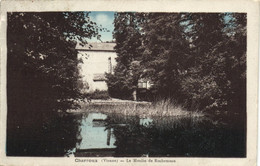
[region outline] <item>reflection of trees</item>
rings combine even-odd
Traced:
[[[151,137],[147,131],[151,130],[147,127],[139,125],[140,119],[139,117],[135,116],[129,116],[111,115],[113,116],[109,116],[107,120],[109,125],[107,126],[110,126],[114,128],[114,129],[113,133],[116,139],[115,145],[117,146],[116,151],[116,156],[140,156],[144,154],[147,154],[151,143],[152,135]]]
[[[77,136],[78,136],[78,129],[79,123],[78,119],[75,115],[65,114],[56,114],[48,112],[32,112],[24,114],[24,111],[22,116],[13,116],[14,123],[10,126],[13,128],[8,128],[7,137],[7,155],[16,156],[64,156],[68,150],[74,148],[80,140]],[[23,119],[31,119],[25,121]]]
[[[109,125],[112,125],[114,129],[114,134],[116,138],[116,156],[141,156],[147,154],[152,157],[166,156],[177,156],[212,157],[240,157],[245,155],[245,140],[243,135],[243,131],[224,128],[223,125],[218,125],[207,119],[187,117],[186,118],[176,117],[153,118],[153,122],[147,126],[140,125],[140,118],[136,117],[129,117],[114,115],[108,117]],[[117,124],[127,124],[125,125],[115,125]]]

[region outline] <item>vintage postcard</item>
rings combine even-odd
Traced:
[[[223,1],[219,0],[207,1],[172,1],[168,0],[118,1],[114,0],[104,1],[11,1],[3,0],[1,4],[1,88],[0,165],[170,165],[233,166],[246,165],[251,166],[256,165],[257,143],[257,104],[259,29],[259,2],[245,0],[237,1]]]

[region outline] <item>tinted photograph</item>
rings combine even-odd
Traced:
[[[247,74],[247,13],[201,13],[185,12],[181,13],[153,12],[81,11],[77,12],[7,12],[7,109],[6,156],[49,157],[193,157],[246,158],[247,127],[246,90]]]

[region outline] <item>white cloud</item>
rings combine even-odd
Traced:
[[[99,14],[97,15],[96,16],[96,21],[100,24],[106,24],[110,22],[110,20],[108,16],[104,14]]]
[[[101,40],[104,41],[111,41],[112,39],[112,32],[114,28],[113,23],[114,17],[108,14],[104,13],[92,12],[94,13],[90,13],[89,18],[90,16],[90,20],[95,21],[97,25],[102,27],[103,28],[107,28],[105,29],[110,31],[109,32],[105,31],[99,31],[99,33],[101,36]],[[89,41],[92,42],[94,42],[98,39],[94,38],[93,38]]]

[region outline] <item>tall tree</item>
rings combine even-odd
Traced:
[[[239,13],[230,13],[226,14],[220,13],[205,14],[199,13],[193,13],[186,15],[186,17],[190,26],[186,33],[190,40],[191,46],[190,52],[191,65],[188,69],[182,82],[182,88],[183,92],[186,96],[187,103],[194,108],[194,104],[201,110],[209,111],[215,114],[219,114],[224,115],[229,114],[233,116],[238,114],[240,116],[245,117],[246,109],[246,15]]]
[[[39,105],[62,110],[67,109],[74,105],[71,99],[75,99],[80,98],[79,88],[77,90],[77,81],[79,77],[77,65],[79,62],[77,58],[77,53],[75,49],[75,42],[77,41],[86,42],[86,39],[98,34],[96,25],[88,20],[88,13],[81,12],[65,13],[55,12],[57,13],[46,13],[8,13],[7,43],[8,51],[7,71],[8,93],[8,101],[11,111],[13,107],[17,106],[18,108],[25,107],[34,107],[39,108]]]
[[[16,156],[25,155],[29,156],[34,155],[46,156],[53,155],[64,155],[68,149],[75,147],[77,130],[78,123],[63,111],[79,106],[74,101],[82,98],[78,85],[79,74],[78,67],[77,51],[75,50],[76,40],[84,44],[87,38],[97,35],[98,27],[89,18],[87,12],[16,12],[14,13],[8,13],[7,17],[8,21],[7,24],[7,105],[8,109],[7,116],[7,155],[12,155]],[[55,144],[50,145],[55,139]],[[64,144],[69,145],[64,149]],[[63,128],[65,124],[70,125]]]
[[[218,13],[206,13],[208,14],[200,13],[189,13],[184,16],[187,18],[187,22],[189,26],[186,32],[191,45],[190,52],[190,64],[188,68],[184,78],[182,84],[183,93],[186,94],[187,102],[190,106],[194,107],[196,105],[200,110],[204,109],[208,109],[212,110],[212,108],[220,104],[224,104],[221,97],[222,93],[219,88],[220,85],[216,82],[218,79],[216,73],[218,69],[217,62],[222,59],[220,53],[216,56],[211,53],[218,47],[220,43],[224,41],[224,36],[223,27],[224,29],[223,15]]]
[[[114,74],[107,74],[108,82],[107,80],[110,95],[114,97],[123,98],[132,98],[132,93],[137,85],[141,70],[139,65],[139,70],[136,70],[136,62],[140,61],[141,53],[139,48],[141,45],[141,36],[139,23],[140,21],[139,17],[137,17],[137,13],[116,13],[114,21],[114,30],[113,35],[116,41],[115,49],[118,56],[116,60],[117,61],[117,65],[114,70]]]
[[[174,99],[192,110],[197,109],[219,114],[234,114],[245,115],[246,105],[246,15],[241,13],[135,13],[131,15],[137,20],[137,29],[138,35],[132,35],[134,34],[128,26],[132,17],[128,16],[130,13],[122,13],[122,15],[117,15],[115,23],[115,36],[117,41],[118,63],[115,73],[112,78],[115,81],[109,82],[109,87],[113,87],[119,94],[125,91],[131,92],[129,87],[133,87],[131,71],[133,71],[131,64],[137,60],[136,66],[140,66],[141,71],[135,70],[139,74],[135,74],[136,81],[141,77],[146,77],[153,81],[154,85],[153,88],[157,90],[160,96]],[[134,42],[138,42],[139,47],[133,47]],[[138,55],[135,59],[133,55]],[[138,50],[135,54],[132,52]]]
[[[214,56],[219,58],[215,62],[214,68],[216,77],[216,82],[218,85],[221,92],[221,96],[220,96],[225,103],[224,108],[226,111],[232,115],[238,114],[244,118],[246,114],[246,15],[241,13],[235,13],[231,14],[225,14],[226,26],[224,29],[225,35],[224,40],[220,42],[210,53]]]
[[[142,46],[144,50],[143,52],[142,61],[146,69],[145,75],[151,79],[154,83],[154,87],[158,90],[158,94],[163,97],[174,97],[176,100],[181,98],[180,93],[180,87],[181,73],[184,72],[184,67],[186,59],[188,55],[189,46],[187,41],[184,35],[184,28],[182,25],[182,15],[175,13],[151,13],[146,16],[146,21],[143,25],[143,44]]]

